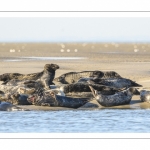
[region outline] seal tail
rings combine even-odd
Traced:
[[[92,93],[95,98],[96,98],[96,97],[98,94],[97,90],[96,90],[91,86],[89,84],[89,88],[90,88]]]

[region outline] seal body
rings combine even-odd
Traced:
[[[96,84],[101,84],[102,85],[109,86],[117,88],[122,88],[127,87],[125,88],[134,87],[141,87],[143,86],[129,79],[123,78],[110,78],[108,79],[89,79],[89,81],[91,81]]]
[[[104,72],[100,71],[84,71],[80,72],[69,72],[60,76],[56,78],[55,78],[53,82],[56,84],[69,84],[76,83],[79,79],[84,77],[85,78],[91,77],[102,78],[106,79],[107,78],[121,78],[121,76],[117,73],[113,71]]]
[[[97,90],[101,93],[104,94],[109,94],[107,95],[113,94],[121,90],[121,89],[116,88],[103,85],[96,84],[80,83],[77,83],[73,84],[67,84],[62,86],[61,89],[65,94],[73,92],[91,92],[90,87],[89,89],[89,85],[93,87],[93,88]]]
[[[29,109],[24,109],[16,106],[8,102],[1,102],[0,100],[0,111],[26,111]]]
[[[43,71],[38,73],[26,74],[12,73],[8,73],[0,75],[0,81],[4,81],[4,84],[7,84],[5,83],[9,84],[8,82],[12,79],[16,79],[20,81],[30,80],[34,80],[40,82],[43,87],[49,89],[49,85],[51,84],[55,84],[52,82],[55,76],[55,71],[60,68],[59,67],[57,64],[47,64],[44,66],[44,70]]]
[[[66,93],[65,96],[72,97],[85,98],[92,98],[93,96],[92,92],[68,92],[70,93]]]
[[[17,105],[30,105],[32,104],[27,101],[28,95],[24,94],[20,94],[16,93],[12,94],[11,93],[7,93],[5,94],[0,94],[0,101],[7,102]]]
[[[31,103],[35,105],[42,106],[60,107],[76,108],[80,107],[89,101],[90,101],[90,98],[75,98],[63,96],[57,95],[53,92],[50,93],[45,94],[44,93],[42,97],[40,94],[40,96],[36,94],[30,95],[27,100]]]
[[[122,105],[129,104],[132,98],[133,94],[139,95],[140,94],[139,91],[135,88],[128,88],[128,89],[121,92],[118,92],[112,95],[106,95],[98,94],[96,90],[94,90],[90,85],[90,87],[92,91],[93,95],[96,99],[100,105],[107,107]]]
[[[142,102],[146,102],[150,103],[150,91],[142,90],[140,92],[140,98]]]
[[[28,95],[24,94],[14,94],[10,97],[12,97],[13,101],[17,102],[14,104],[21,105],[33,105],[27,101]]]
[[[11,93],[12,94],[16,93],[23,94],[30,94],[34,93],[37,88],[29,88],[25,86],[19,86],[21,85],[16,86],[6,85],[0,85],[0,90],[1,92],[6,94],[7,93]]]

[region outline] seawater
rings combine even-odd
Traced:
[[[8,62],[12,62],[27,61],[33,61],[40,60],[40,61],[47,60],[79,60],[88,59],[85,57],[13,57],[15,58],[10,58],[4,59],[2,60]]]
[[[1,111],[0,114],[1,115],[0,120],[0,132],[3,133],[149,133],[150,131],[150,109],[103,109],[101,110],[74,110],[52,111],[32,111],[10,112],[5,112]]]

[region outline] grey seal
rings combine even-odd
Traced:
[[[106,79],[109,78],[122,78],[119,74],[113,71],[106,71],[108,72],[100,71],[84,71],[80,72],[70,72],[63,74],[60,76],[54,79],[53,82],[56,84],[70,84],[75,83],[81,78],[86,77],[84,78],[89,77],[93,77]]]
[[[132,98],[133,94],[137,95],[141,94],[140,93],[136,88],[132,87],[129,88],[120,92],[118,92],[112,95],[106,95],[98,94],[98,91],[96,90],[91,86],[89,86],[93,94],[93,95],[96,99],[100,105],[107,107],[122,105],[129,104]]]
[[[89,82],[94,84],[98,84],[102,85],[109,86],[117,88],[122,88],[127,87],[125,88],[134,87],[141,87],[143,86],[129,79],[123,78],[111,78],[107,79],[91,78],[82,78],[79,80],[77,81],[83,83]]]
[[[78,108],[82,106],[86,103],[90,101],[92,99],[88,98],[75,98],[63,96],[57,95],[52,91],[50,92],[46,92],[42,94],[44,95],[33,94],[29,96],[27,100],[34,105],[43,106],[58,107],[63,107],[74,108]]]
[[[27,101],[28,95],[24,94],[20,94],[16,93],[13,94],[9,93],[4,94],[6,93],[2,94],[0,94],[0,101],[7,102],[17,105],[30,105],[32,104]]]
[[[142,102],[146,102],[150,103],[150,91],[142,90],[140,92],[140,98]]]
[[[8,102],[1,102],[0,100],[0,111],[30,111],[27,109],[21,108],[14,105]]]
[[[55,71],[60,68],[59,67],[57,64],[47,64],[44,66],[44,70],[42,72],[36,73],[27,74],[11,73],[7,73],[0,75],[0,81],[4,81],[3,85],[4,84],[8,84],[8,82],[12,79],[16,79],[20,81],[30,80],[34,80],[40,82],[43,87],[47,89],[49,89],[49,85],[54,84],[53,82],[52,82],[55,76]]]
[[[95,89],[102,93],[102,94],[109,95],[113,94],[123,89],[120,89],[116,88],[103,85],[96,84],[82,83],[73,83],[75,84],[70,84],[62,85],[60,89],[66,94],[68,93],[77,92],[91,92],[90,87],[89,89],[89,85],[93,87]]]

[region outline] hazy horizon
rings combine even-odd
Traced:
[[[137,17],[133,17],[129,18],[125,17],[120,18],[118,17],[98,17],[94,18],[86,17],[81,18],[77,17],[71,17],[73,18],[65,17],[58,18],[56,17],[49,18],[43,17],[37,17],[31,18],[27,17],[21,18],[16,17],[0,18],[0,43],[6,42],[7,43],[38,43],[61,43],[59,42],[68,43],[80,43],[84,42],[88,43],[104,43],[102,42],[108,43],[112,42],[125,43],[132,43],[136,42],[141,43],[150,43],[150,29],[149,31],[150,23],[150,18]]]

